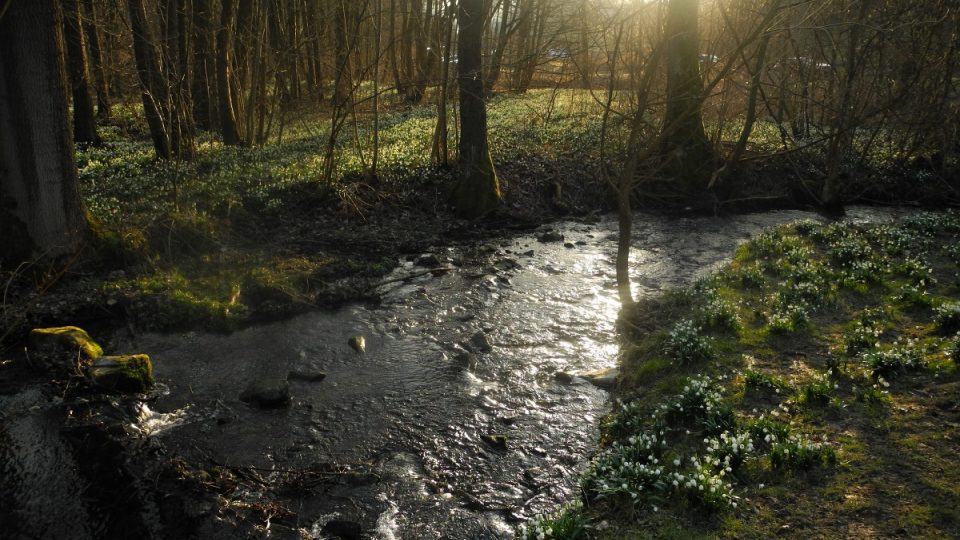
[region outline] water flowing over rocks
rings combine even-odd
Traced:
[[[229,538],[222,528],[245,536],[251,527],[267,527],[275,537],[513,538],[515,524],[578,496],[577,477],[596,448],[597,420],[609,411],[609,393],[593,384],[613,385],[618,350],[613,332],[618,309],[614,269],[616,221],[610,216],[598,223],[565,223],[528,234],[454,249],[444,255],[463,264],[437,277],[410,258],[381,282],[378,306],[349,305],[334,312],[318,312],[225,335],[190,332],[116,337],[122,349],[143,351],[156,360],[155,377],[169,391],[157,392],[142,423],[160,422],[145,435],[184,465],[181,474],[201,495],[178,498],[170,515],[187,515],[185,508],[203,508],[188,517],[203,537]],[[631,264],[636,296],[651,295],[671,286],[685,284],[731,255],[734,246],[766,227],[814,215],[801,212],[775,212],[729,218],[670,218],[636,215]],[[35,412],[10,415],[5,410],[30,411],[28,402],[10,408],[11,399],[0,395],[0,438],[28,432],[47,449],[43,461],[77,469],[56,437],[44,438],[46,404]],[[62,513],[84,524],[96,523],[81,499],[62,501],[83,490],[67,475],[52,481],[40,499],[64,504]],[[29,459],[22,445],[5,444],[0,463],[3,473]],[[35,517],[39,511],[17,492],[13,507]],[[77,526],[77,538],[95,537],[95,527]],[[20,481],[22,474],[0,480],[0,489]],[[349,336],[364,337],[358,348]],[[344,528],[326,529],[330,523],[342,523]]]

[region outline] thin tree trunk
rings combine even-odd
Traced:
[[[232,54],[233,30],[236,8],[235,0],[222,0],[222,8],[220,22],[220,27],[217,33],[217,69],[218,107],[220,119],[221,133],[225,144],[235,146],[245,144],[239,132],[234,109],[234,100],[232,94]]]
[[[67,65],[73,104],[73,124],[74,142],[79,143],[98,145],[102,142],[96,132],[96,123],[93,103],[90,93],[86,51],[81,20],[80,5],[77,0],[68,0],[63,3],[64,34],[67,51]]]
[[[446,24],[441,73],[440,89],[438,99],[438,109],[437,122],[434,134],[434,140],[432,150],[432,161],[438,165],[447,165],[449,161],[448,136],[448,124],[447,111],[449,86],[452,40],[453,21],[454,17],[452,12],[447,12],[446,17]]]
[[[214,47],[212,38],[213,32],[211,21],[210,0],[192,0],[192,21],[193,37],[191,41],[193,65],[191,81],[191,93],[193,109],[193,116],[197,126],[201,129],[210,130],[216,125],[213,108],[211,107],[213,90],[215,86],[215,62],[213,58]]]
[[[167,115],[168,89],[160,77],[160,68],[153,40],[150,33],[143,0],[127,0],[132,29],[136,64],[145,114],[157,156],[164,160],[171,157],[170,137],[165,119]]]
[[[498,29],[498,36],[495,48],[491,57],[485,78],[485,82],[484,86],[488,92],[492,92],[501,75],[503,59],[510,37],[517,26],[511,18],[511,7],[516,0],[503,0],[501,6],[500,25]]]
[[[727,161],[721,168],[714,172],[707,187],[709,189],[718,183],[722,182],[726,175],[736,167],[745,150],[756,119],[756,111],[762,76],[766,62],[768,44],[772,36],[769,31],[761,35],[756,54],[756,63],[751,74],[750,87],[748,95],[744,124],[737,142]],[[779,10],[781,0],[772,0],[769,8],[771,13]]]
[[[340,0],[337,5],[334,16],[335,51],[336,59],[336,66],[334,100],[334,107],[346,107],[353,88],[352,50],[355,42],[349,32],[354,29],[352,0]]]
[[[373,141],[373,146],[370,171],[369,177],[373,178],[377,178],[378,174],[378,170],[380,134],[380,106],[379,102],[380,70],[380,61],[382,44],[381,41],[382,11],[382,0],[375,0],[375,44],[374,48],[375,52],[373,66],[373,122],[374,126]]]
[[[100,34],[100,20],[93,0],[82,0],[82,5],[84,9],[85,22],[84,26],[86,39],[89,45],[90,63],[94,77],[94,85],[97,97],[97,114],[99,118],[108,118],[110,114],[110,100],[109,87],[104,71],[104,60]]]

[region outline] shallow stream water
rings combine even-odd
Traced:
[[[610,409],[608,393],[578,378],[563,383],[554,376],[559,371],[574,373],[615,366],[617,350],[613,325],[619,308],[614,278],[617,222],[609,216],[598,223],[562,223],[524,235],[434,253],[449,272],[436,277],[409,260],[385,279],[380,306],[351,305],[335,312],[317,312],[227,335],[193,333],[140,335],[121,343],[124,352],[144,352],[153,359],[156,378],[168,390],[142,411],[141,430],[161,440],[171,453],[230,466],[255,467],[266,478],[323,464],[347,465],[366,474],[327,484],[311,493],[269,494],[294,513],[299,534],[324,538],[323,526],[336,519],[359,523],[366,538],[511,538],[517,523],[575,498],[577,478],[596,447],[599,421]],[[689,282],[730,257],[735,247],[764,228],[817,215],[796,210],[719,218],[666,218],[639,215],[635,218],[631,267],[636,298]],[[291,407],[263,410],[242,403],[238,397],[252,380],[285,379],[290,371],[327,373],[323,382],[291,381]],[[480,331],[493,347],[468,358],[463,347]],[[853,208],[848,219],[883,219],[891,212]],[[367,350],[359,355],[346,342],[353,335],[364,335]],[[564,235],[561,242],[542,242],[537,239],[548,229]],[[265,497],[263,492],[249,491],[232,495],[252,502]],[[491,434],[505,436],[505,448],[483,439]]]

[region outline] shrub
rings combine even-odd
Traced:
[[[780,378],[772,376],[763,372],[748,368],[743,373],[743,377],[746,388],[771,390],[777,393],[790,386]]]
[[[848,356],[854,356],[860,352],[870,350],[878,346],[878,340],[882,333],[882,328],[876,324],[866,323],[862,320],[857,320],[848,334],[844,337],[843,352]]]
[[[768,418],[763,414],[759,418],[753,419],[747,422],[745,428],[750,434],[752,440],[758,450],[768,450],[774,445],[787,440],[790,435],[790,429],[789,425],[781,421]]]
[[[836,462],[836,453],[829,445],[809,441],[797,436],[791,436],[787,440],[772,445],[770,452],[771,465],[775,468],[786,468],[802,470],[810,469],[814,467],[831,465]]]
[[[960,331],[960,302],[948,302],[936,307],[934,311],[934,321],[940,333],[945,335],[949,334],[953,334]]]
[[[837,386],[830,380],[830,372],[815,375],[812,380],[803,386],[800,391],[800,402],[817,405],[825,405],[829,403],[831,391]]]
[[[672,425],[694,425],[711,417],[726,416],[722,411],[722,397],[719,389],[709,376],[688,378],[681,392],[667,402],[660,405],[658,412],[662,414],[665,421]]]
[[[863,355],[863,362],[870,371],[873,377],[887,377],[904,371],[921,369],[925,366],[926,362],[922,353],[917,347],[913,340],[909,340],[905,343],[897,342],[890,348],[885,350],[867,353]]]
[[[582,512],[582,503],[578,501],[565,506],[553,513],[546,515],[538,515],[519,527],[517,538],[525,540],[543,540],[547,538],[573,540],[583,537],[587,521]]]
[[[712,359],[714,355],[710,338],[702,335],[699,327],[690,320],[682,320],[675,324],[664,342],[662,351],[665,356],[678,363],[684,365]]]
[[[735,309],[714,291],[706,296],[705,303],[701,305],[698,311],[698,321],[706,327],[718,330],[728,331],[734,333],[739,332],[741,325],[739,318]]]

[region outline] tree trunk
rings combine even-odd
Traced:
[[[237,125],[232,94],[232,70],[231,66],[232,56],[233,28],[236,9],[235,0],[222,0],[222,8],[219,28],[217,34],[217,70],[218,106],[222,136],[225,144],[235,146],[244,144]]]
[[[629,263],[632,235],[632,224],[631,193],[633,184],[631,180],[620,182],[617,198],[618,206],[618,246],[616,262],[616,279],[619,299],[622,307],[633,305],[632,289],[629,270]]]
[[[698,10],[699,0],[670,0],[667,7],[666,24],[667,52],[667,101],[662,132],[662,152],[666,160],[666,173],[676,178],[681,191],[687,196],[702,194],[709,180],[712,170],[713,153],[706,136],[702,119],[703,85],[699,70],[698,33]]]
[[[340,0],[336,7],[334,17],[335,54],[336,60],[335,85],[333,101],[335,107],[344,108],[348,106],[353,89],[353,67],[351,59],[355,42],[350,33],[357,30],[355,26],[353,0]]]
[[[34,0],[8,3],[6,12],[0,20],[0,172],[0,257],[4,268],[11,268],[32,255],[54,257],[78,251],[91,234],[79,193],[73,143],[70,136],[63,59],[62,23],[55,0]]]
[[[499,80],[501,73],[504,55],[511,35],[516,26],[511,16],[511,0],[503,0],[501,7],[500,21],[498,31],[498,36],[496,46],[491,57],[485,78],[485,88],[491,93]]]
[[[171,155],[169,127],[165,122],[167,116],[169,96],[167,86],[161,78],[159,62],[146,15],[143,0],[128,0],[128,8],[132,30],[136,65],[141,88],[141,95],[146,117],[157,156],[167,160]]]
[[[94,77],[94,82],[97,98],[97,115],[101,118],[108,118],[110,114],[110,101],[109,88],[104,70],[103,50],[101,44],[99,18],[93,0],[83,0],[85,36],[89,45],[90,63]]]
[[[162,83],[167,89],[169,95],[167,124],[172,155],[190,159],[193,155],[194,148],[193,139],[193,130],[194,126],[190,102],[190,90],[187,82],[188,78],[187,43],[186,35],[185,0],[164,0],[165,4],[164,52],[166,60],[162,77]]]
[[[211,22],[210,0],[193,0],[193,39],[191,40],[193,65],[192,67],[191,92],[194,119],[198,128],[206,130],[212,129],[216,122],[211,105],[213,92],[215,85],[215,62],[213,58],[213,42],[211,38],[213,32]]]
[[[483,26],[483,0],[461,0],[458,9],[459,32],[458,41],[458,74],[461,126],[459,145],[460,161],[460,178],[453,191],[453,203],[462,216],[472,219],[488,213],[498,205],[501,196],[498,179],[494,168],[487,141],[487,120],[484,100],[481,46]]]
[[[453,21],[454,17],[452,11],[448,9],[445,15],[445,38],[443,44],[443,55],[441,69],[440,91],[438,97],[438,111],[432,148],[432,160],[434,164],[446,166],[449,160],[448,141],[448,125],[447,112],[449,85],[451,56]]]
[[[64,35],[67,52],[67,65],[73,105],[73,124],[74,142],[79,143],[98,145],[102,142],[96,132],[96,123],[93,104],[89,89],[89,81],[86,50],[81,20],[80,6],[77,0],[67,0],[62,4],[64,24]]]

